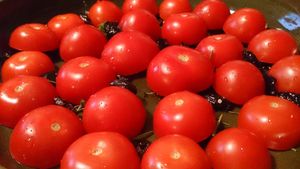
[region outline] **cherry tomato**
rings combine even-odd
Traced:
[[[126,13],[132,10],[137,9],[144,9],[148,11],[152,14],[154,15],[158,14],[158,6],[156,2],[156,0],[125,0],[123,3],[122,7],[122,11],[125,13]]]
[[[105,169],[140,169],[139,158],[133,146],[129,140],[125,137],[117,133],[109,132],[95,132],[84,136],[75,141],[67,150],[62,158],[61,163],[60,169],[77,169],[82,168]]]
[[[226,129],[217,134],[209,143],[206,149],[206,151],[214,169],[272,169],[272,164],[271,157],[264,143],[260,139],[260,138],[254,135],[248,131],[243,129],[233,128],[229,128],[231,129]]]
[[[83,24],[72,29],[66,33],[63,37],[61,41],[60,48],[59,50],[61,58],[65,61],[67,61],[73,58],[79,57],[82,56],[89,56],[100,57],[104,46],[106,42],[105,36],[102,32],[98,30],[94,27],[86,24]]]
[[[228,17],[223,26],[223,29],[225,33],[233,35],[240,39],[242,42],[247,43],[257,34],[262,31],[265,30],[266,26],[266,21],[264,15],[259,11],[255,9],[251,8],[241,8],[234,13]]]
[[[203,39],[206,36],[207,30],[204,20],[199,16],[197,14],[191,13],[182,13],[178,14],[174,14],[169,17],[165,20],[165,22],[162,27],[162,37],[166,39],[171,45],[179,45],[183,43],[184,44],[191,45],[198,44],[202,38]]]
[[[215,35],[209,36],[201,40],[197,47],[196,46],[196,50],[200,51],[202,54],[211,59],[215,67],[219,67],[223,64],[229,61],[234,60],[241,60],[242,58],[243,48],[244,50],[242,43],[234,36],[226,34],[218,34],[220,35]]]
[[[258,60],[263,62],[270,63],[275,63],[279,60],[285,57],[287,57],[296,54],[297,50],[297,43],[295,39],[287,32],[282,30],[270,29],[262,32],[258,34],[250,41],[248,48],[248,50],[255,54]]]
[[[121,32],[112,37],[107,44],[104,49],[102,53],[102,59],[111,65],[114,70],[119,74],[126,75],[131,75],[145,70],[152,59],[159,51],[159,49],[155,42],[148,36],[139,32],[133,31],[131,32]]]
[[[252,98],[256,96],[264,94],[265,86],[264,78],[259,70],[255,66],[248,62],[236,60],[237,61],[230,61],[224,64],[216,70],[215,76],[215,80],[213,86],[216,92],[230,101],[236,104],[241,105],[245,103]]]
[[[134,9],[136,10],[131,10],[131,11],[123,15],[119,24],[123,32],[124,31],[138,31],[146,34],[150,36],[153,40],[157,40],[160,36],[160,27],[159,23],[154,15],[147,11],[142,9]]]
[[[54,65],[50,58],[48,56],[41,52],[37,51],[23,51],[14,54],[4,62],[1,69],[2,81],[6,81],[15,77],[19,75],[28,75],[39,76],[49,72],[54,71]]]
[[[161,51],[151,62],[148,68],[147,73],[147,83],[151,90],[155,91],[158,95],[165,96],[172,93],[178,91],[187,90],[195,92],[198,92],[209,88],[213,81],[214,72],[212,63],[210,61],[207,57],[201,55],[201,53],[195,50],[186,47],[178,46],[170,46]]]
[[[226,4],[226,3],[220,0],[204,0],[206,1],[202,1],[198,4],[196,6],[193,11],[195,13],[201,17],[205,22],[208,29],[213,29],[211,30],[218,29],[222,29],[223,27],[223,25],[230,14],[230,12],[229,8]]]
[[[17,161],[24,165],[39,168],[50,168],[59,165],[61,159],[64,153],[69,146],[78,138],[84,133],[84,130],[80,120],[73,112],[65,108],[59,106],[51,105],[38,108],[31,111],[22,118],[17,124],[13,130],[10,139],[9,147],[12,157]]]
[[[83,114],[83,123],[85,128],[87,132],[106,131],[111,131],[118,132],[130,138],[132,138],[139,134],[143,127],[145,122],[146,116],[146,112],[144,108],[142,103],[137,96],[136,96],[128,90],[123,88],[111,86],[103,89],[91,96],[87,102]]]
[[[238,118],[238,127],[247,129],[252,132],[263,138],[268,147],[268,148],[276,150],[288,150],[292,148],[300,145],[300,130],[299,126],[300,122],[300,108],[293,103],[287,100],[278,97],[272,96],[265,96],[263,95],[252,99],[244,105],[240,111]]]
[[[59,96],[65,100],[75,104],[79,104],[81,100],[87,100],[91,95],[95,93],[99,90],[110,85],[110,82],[115,79],[115,73],[107,63],[97,58],[92,57],[88,56],[85,56],[76,58],[70,60],[63,65],[60,69],[56,78],[56,88]]]
[[[89,10],[88,15],[91,20],[92,24],[97,27],[103,23],[107,21],[115,22],[119,22],[119,21],[122,16],[122,12],[120,8],[115,4],[113,2],[107,1],[96,1]]]
[[[0,89],[0,124],[8,127],[13,128],[20,118],[28,112],[36,108],[46,105],[53,104],[53,100],[56,94],[55,89],[46,79],[40,77],[30,76],[19,76],[14,78],[3,83]]]
[[[175,14],[186,12],[190,12],[192,11],[192,7],[189,0],[163,0],[160,5],[159,7],[159,11],[160,17],[164,20],[166,20],[170,15]]]
[[[147,150],[142,159],[141,169],[160,169],[164,168],[177,169],[210,169],[211,167],[208,159],[205,153],[201,147],[197,143],[190,139],[184,136],[178,135],[169,135],[160,138],[154,141]]]
[[[57,49],[59,45],[59,41],[55,33],[50,30],[46,25],[35,23],[31,23],[29,24],[25,24],[18,27],[14,30],[10,36],[9,42],[9,46],[18,50],[22,50],[41,51],[49,51]]]

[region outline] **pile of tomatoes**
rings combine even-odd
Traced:
[[[300,108],[294,102],[275,96],[280,93],[300,94],[300,60],[295,39],[286,31],[277,29],[268,29],[264,15],[258,10],[251,8],[241,8],[231,14],[227,5],[221,0],[203,0],[193,8],[188,0],[164,0],[158,5],[156,0],[125,0],[122,5],[122,9],[111,1],[98,0],[87,10],[88,20],[83,20],[78,14],[70,13],[54,16],[47,24],[31,23],[18,26],[10,35],[9,46],[19,51],[8,58],[1,67],[2,82],[0,86],[0,124],[13,129],[10,139],[9,148],[12,157],[23,165],[36,168],[49,168],[58,166],[62,169],[191,169],[272,169],[272,161],[268,149],[277,150],[288,150],[300,145]],[[220,122],[217,118],[216,111],[208,99],[198,94],[209,90],[214,91],[217,96],[216,105],[225,100],[241,108],[238,117],[238,127],[216,132]],[[144,100],[125,87],[131,77],[146,75],[147,87],[161,98],[154,111],[147,113]],[[143,134],[146,120],[153,124],[153,132],[156,138],[151,144],[147,144],[147,133]],[[45,52],[58,50],[60,58],[59,68]],[[267,92],[266,76],[271,77],[275,80],[275,92],[271,94]],[[145,153],[138,155],[133,142],[137,142],[141,145],[145,141]],[[254,55],[255,63],[243,60],[244,49]],[[55,78],[51,81],[43,75],[54,72]],[[210,139],[206,147],[198,144]],[[121,79],[126,81],[115,82]]]

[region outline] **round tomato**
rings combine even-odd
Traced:
[[[163,0],[160,5],[159,8],[159,13],[160,17],[164,20],[166,20],[170,15],[175,14],[186,12],[190,12],[192,11],[192,7],[189,0]]]
[[[48,56],[41,52],[37,51],[23,51],[14,54],[4,62],[1,69],[2,81],[6,81],[15,77],[19,75],[28,75],[39,76],[49,72],[54,71],[54,65],[50,58]]]
[[[59,165],[61,159],[64,153],[69,146],[78,138],[84,133],[84,130],[80,120],[73,112],[65,108],[58,106],[53,105],[49,105],[35,109],[24,116],[17,124],[13,130],[10,139],[9,146],[10,152],[13,158],[17,161],[24,165],[32,167],[41,168],[50,168]]]
[[[117,133],[111,132],[96,132],[83,136],[74,142],[67,150],[62,158],[61,163],[60,169],[88,168],[99,169],[140,169],[139,158],[133,146],[129,140],[125,137]]]
[[[234,128],[230,128],[220,132],[214,137],[212,139],[208,144],[206,151],[214,169],[272,169],[272,162],[271,157],[264,143],[260,139],[260,138],[254,135],[248,131],[243,129]]]
[[[156,15],[158,12],[158,7],[156,1],[157,0],[125,0],[123,3],[122,7],[122,11],[125,13],[126,13],[132,10],[137,9],[144,9],[150,12],[151,14]]]
[[[169,135],[160,138],[154,141],[147,150],[142,159],[141,165],[141,169],[160,169],[164,168],[177,169],[210,169],[211,167],[207,156],[201,147],[197,143],[190,139],[184,136],[178,135]]]

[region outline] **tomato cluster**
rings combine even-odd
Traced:
[[[87,14],[90,21],[82,20],[80,16],[74,13],[61,14],[53,17],[47,24],[29,23],[17,27],[11,34],[9,41],[9,47],[19,50],[4,62],[1,69],[2,83],[0,87],[0,124],[13,129],[10,139],[9,148],[12,157],[18,162],[24,165],[37,168],[51,168],[59,165],[63,169],[95,168],[100,169],[160,169],[164,168],[177,169],[272,169],[272,161],[268,149],[277,150],[288,150],[300,145],[300,58],[297,54],[297,42],[287,31],[275,29],[268,29],[263,13],[254,8],[241,8],[230,14],[229,8],[222,0],[206,0],[197,4],[194,10],[189,0],[164,0],[158,5],[155,0],[125,0],[121,8],[111,1],[98,0],[92,5]],[[218,131],[222,121],[216,110],[226,111],[235,106],[240,108],[237,127]],[[144,93],[145,97],[141,97],[143,91],[134,89],[132,82],[141,76],[153,94]],[[160,99],[153,112],[147,112],[146,97],[156,97]],[[52,56],[44,54],[48,51],[58,51],[61,60],[54,64]],[[146,152],[140,157],[136,149]],[[146,124],[151,123],[152,128],[150,132]],[[49,74],[55,77],[49,80]],[[208,141],[208,145],[201,144]]]

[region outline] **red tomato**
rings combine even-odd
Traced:
[[[154,15],[158,14],[158,7],[156,1],[157,0],[126,0],[123,2],[122,9],[124,13],[126,13],[132,10],[137,9],[144,9],[148,11],[152,14]]]
[[[15,77],[19,75],[28,75],[39,76],[49,72],[54,71],[54,65],[50,58],[48,56],[41,52],[35,51],[23,51],[14,54],[4,62],[1,69],[2,81],[6,81]]]
[[[196,48],[196,50],[200,51],[203,55],[211,59],[215,67],[219,67],[223,64],[229,61],[234,60],[241,60],[242,58],[243,48],[244,50],[242,43],[234,36],[226,34],[221,34],[217,35],[209,36],[200,41],[200,42]]]
[[[186,12],[190,12],[192,11],[192,7],[189,0],[163,0],[160,5],[159,7],[159,11],[160,17],[164,20],[166,20],[170,15],[175,14]]]
[[[14,30],[10,36],[9,42],[9,46],[18,50],[23,50],[42,51],[49,51],[57,49],[59,45],[59,41],[55,33],[50,30],[46,25],[35,23],[31,23],[29,24],[25,24],[18,27]]]
[[[208,159],[205,153],[202,149],[197,143],[190,139],[184,136],[178,135],[169,135],[158,139],[153,142],[147,150],[142,159],[141,169],[161,169],[165,168],[176,169],[210,169],[211,167]]]
[[[252,98],[256,96],[264,94],[265,88],[265,83],[261,71],[249,62],[236,60],[237,61],[230,61],[224,64],[217,69],[215,75],[215,80],[213,86],[215,90],[219,95],[224,97],[230,101],[236,104],[241,105],[245,103]]]
[[[20,118],[28,112],[36,108],[46,105],[53,104],[53,100],[56,94],[55,89],[46,79],[40,77],[30,76],[19,76],[14,78],[3,83],[0,89],[0,124],[8,127],[13,128]]]
[[[248,50],[255,54],[258,60],[262,62],[271,63],[275,63],[279,60],[285,57],[287,57],[296,54],[297,50],[297,43],[295,39],[287,32],[282,30],[270,29],[262,32],[258,34],[250,41],[248,48]]]
[[[77,14],[71,13],[65,13],[67,14],[63,14],[57,15],[51,19],[49,21],[47,25],[51,31],[52,30],[55,33],[59,40],[61,40],[64,34],[71,29],[82,24],[84,24],[84,22]]]
[[[130,138],[132,138],[139,134],[143,127],[145,122],[146,116],[146,112],[141,101],[140,102],[139,98],[126,89],[118,87],[108,87],[101,90],[90,97],[85,106],[83,114],[83,124],[87,132],[106,131],[111,131],[118,132]]]
[[[104,49],[102,53],[103,60],[110,64],[117,73],[123,75],[130,75],[138,73],[145,70],[152,59],[159,51],[159,49],[155,42],[148,36],[142,33],[133,31],[135,32],[121,32],[112,37],[107,44]]]
[[[122,16],[122,12],[120,8],[115,4],[113,2],[107,1],[96,1],[89,10],[88,15],[91,20],[92,24],[97,27],[103,23],[107,21],[115,22],[119,22],[119,21]]]
[[[174,45],[179,45],[183,43],[184,44],[191,45],[198,44],[202,38],[203,39],[206,36],[207,30],[205,23],[201,17],[193,13],[181,13],[179,14],[174,14],[169,17],[165,20],[165,22],[162,27],[162,37],[167,40],[169,44]]]
[[[269,75],[270,75],[276,79],[276,89],[280,92],[290,92],[300,94],[300,55],[293,55],[295,56],[286,57],[280,60],[273,65],[269,71]]]
[[[181,92],[177,92],[167,96],[160,101],[156,107],[153,116],[153,127],[155,135],[159,137],[164,136],[170,134],[178,134],[186,136],[198,142],[203,140],[210,136],[215,129],[216,125],[216,120],[213,108],[207,100],[196,94],[186,91]]]
[[[131,11],[123,15],[119,24],[120,28],[121,26],[122,31],[138,31],[146,34],[150,36],[153,40],[157,40],[160,36],[160,27],[159,23],[154,15],[147,11],[142,9],[134,9],[136,10],[131,10]]]
[[[204,0],[206,1],[202,1],[198,4],[196,6],[193,11],[195,13],[201,17],[205,22],[208,29],[213,29],[211,30],[218,29],[222,29],[223,27],[223,25],[230,14],[230,11],[226,3],[220,0]]]
[[[257,34],[262,31],[265,30],[266,26],[266,21],[264,15],[259,11],[255,9],[251,8],[243,8],[238,10],[234,13],[228,17],[223,26],[223,29],[225,33],[233,35],[240,39],[242,42],[247,43]]]
[[[115,74],[109,65],[100,59],[88,56],[85,56],[76,58],[70,60],[63,65],[60,69],[56,78],[56,88],[59,95],[63,99],[75,104],[79,104],[81,100],[87,100],[91,95],[95,93],[99,90],[110,85],[110,82],[115,79]]]
[[[292,148],[300,145],[300,130],[299,126],[300,122],[300,108],[295,104],[287,100],[278,97],[272,96],[260,96],[252,99],[244,105],[240,111],[238,118],[238,127],[247,129],[250,131],[263,138],[268,147],[268,148],[276,150],[288,150]]]
[[[178,91],[187,90],[195,92],[198,92],[209,88],[213,81],[214,72],[212,64],[209,59],[201,55],[201,53],[195,50],[186,47],[178,46],[172,46],[166,48],[159,53],[151,62],[148,68],[147,73],[147,83],[151,90],[155,91],[158,95],[165,96],[172,93]]]
[[[66,33],[63,37],[61,41],[60,48],[59,50],[61,58],[65,61],[67,61],[73,58],[79,57],[82,56],[89,56],[100,57],[104,46],[106,42],[105,36],[102,32],[98,30],[94,27],[86,24],[83,24],[72,29]]]
[[[230,128],[220,132],[214,137],[212,139],[209,143],[206,149],[207,154],[211,161],[214,169],[272,169],[272,162],[271,157],[264,143],[256,136],[246,130],[235,128]]]
[[[62,158],[61,163],[60,169],[90,168],[97,169],[140,169],[139,158],[133,146],[129,140],[123,136],[117,133],[109,132],[97,132],[95,133],[88,134],[80,138],[71,145],[67,150]]]
[[[78,138],[84,133],[84,130],[80,120],[73,112],[65,108],[58,106],[53,105],[49,105],[35,109],[24,116],[17,124],[13,130],[10,139],[9,147],[12,157],[17,161],[24,165],[37,168],[50,168],[59,165],[61,159],[64,153],[69,146]]]

